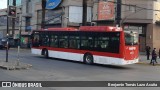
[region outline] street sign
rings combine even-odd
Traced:
[[[61,0],[47,0],[46,5],[46,9],[54,9],[63,1]]]

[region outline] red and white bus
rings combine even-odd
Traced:
[[[32,47],[31,51],[33,54],[44,55],[46,58],[51,57],[63,59],[83,62],[89,64],[95,63],[99,64],[120,65],[133,64],[138,62],[139,58],[138,37],[138,33],[130,32],[125,32],[120,28],[108,26],[83,26],[78,29],[72,28],[49,28],[46,30],[37,30],[33,31],[32,42]]]

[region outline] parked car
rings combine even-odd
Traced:
[[[0,49],[4,49],[7,48],[7,38],[1,38],[0,41]],[[8,48],[10,48],[10,43],[8,43]]]
[[[5,43],[1,40],[3,40],[1,37],[0,42],[0,49],[2,49],[6,47]]]

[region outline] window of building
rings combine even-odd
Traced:
[[[15,0],[16,1],[16,6],[18,6],[22,5],[22,0]],[[10,0],[9,1],[9,5],[11,5],[12,7],[13,3],[14,0]]]
[[[136,5],[127,5],[129,6],[124,6],[126,7],[126,11],[135,12],[136,12]]]
[[[42,10],[38,10],[37,13],[37,25],[38,23],[37,29],[41,29],[42,16]]]
[[[19,21],[20,23],[19,19],[20,21],[20,15],[21,14],[17,13],[17,17],[15,19],[15,25],[18,26],[19,26]]]
[[[9,5],[13,5],[13,0],[9,0]]]
[[[125,31],[133,31],[137,32],[141,35],[146,33],[145,25],[125,25],[124,28]]]
[[[0,26],[6,25],[7,23],[7,16],[0,16]]]
[[[26,31],[30,31],[31,29],[31,18],[30,17],[26,17]]]
[[[16,0],[16,6],[18,6],[22,5],[22,1],[20,0]]]
[[[7,16],[5,15],[1,16],[0,17],[0,26],[6,26],[7,24]],[[9,26],[13,25],[12,24],[12,18],[8,18]]]

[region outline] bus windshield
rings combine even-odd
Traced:
[[[125,32],[125,44],[128,45],[137,45],[138,43],[138,33],[131,32],[129,33],[130,32]]]
[[[40,36],[39,32],[34,32],[33,36],[32,40],[33,38],[32,45],[34,47],[39,47],[40,43]]]

